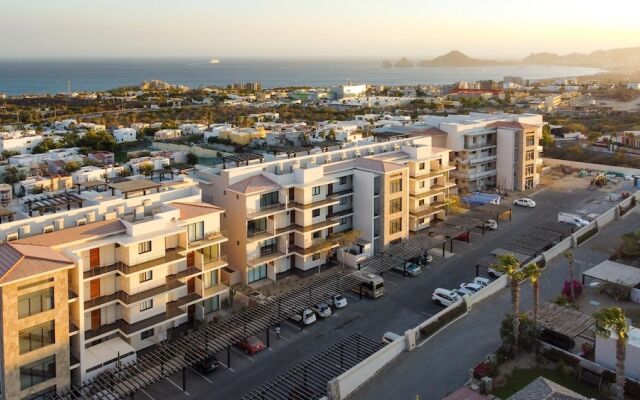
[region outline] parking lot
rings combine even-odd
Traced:
[[[474,279],[476,262],[494,249],[500,247],[533,226],[548,221],[556,221],[558,212],[602,213],[614,205],[607,201],[605,192],[588,190],[588,179],[578,180],[571,178],[571,184],[561,181],[530,195],[538,203],[535,208],[514,207],[512,222],[501,222],[497,231],[486,231],[483,236],[480,228],[472,230],[470,243],[455,241],[453,250],[455,254],[444,259],[438,251],[433,252],[434,261],[416,277],[404,277],[402,272],[392,271],[385,273],[385,295],[377,300],[365,299],[359,300],[357,293],[346,293],[349,304],[346,308],[338,310],[329,318],[317,322],[301,330],[297,324],[288,322],[281,324],[280,340],[272,330],[269,342],[270,348],[254,355],[248,355],[233,347],[229,354],[225,351],[216,355],[223,365],[216,371],[203,375],[194,370],[187,370],[187,392],[182,392],[183,374],[176,374],[157,383],[136,394],[135,399],[184,399],[188,398],[237,399],[261,384],[277,376],[295,364],[324,349],[347,335],[357,332],[377,340],[387,331],[401,333],[441,310],[431,299],[431,294],[435,288],[441,287],[451,289]],[[615,188],[616,192],[631,190],[630,184],[626,182]],[[264,331],[258,336],[266,345],[267,339]],[[508,198],[504,201],[511,203],[515,198]]]

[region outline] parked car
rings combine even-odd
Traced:
[[[421,259],[424,263],[426,265],[432,262],[433,262],[433,256],[431,254],[427,253],[424,255],[426,256],[421,258]]]
[[[490,279],[482,277],[475,277],[473,281],[473,283],[477,284],[483,287],[487,287],[490,283],[491,282]]]
[[[482,289],[484,287],[479,284],[473,283],[463,283],[461,284],[460,285],[460,289],[463,289],[468,291],[472,293],[469,294],[473,294],[476,293]]]
[[[409,275],[414,276],[418,276],[421,272],[421,268],[418,264],[414,263],[407,262],[403,264],[395,264],[393,268],[395,270],[404,272]]]
[[[336,295],[331,298],[330,298],[328,302],[333,308],[338,309],[346,307],[348,303],[346,297],[342,295]]]
[[[396,340],[401,338],[402,336],[393,332],[385,332],[383,336],[382,337],[381,343],[386,345]]]
[[[493,278],[497,278],[503,275],[503,273],[494,269],[494,268],[489,267],[488,270],[488,275]]]
[[[581,227],[589,225],[589,221],[586,220],[582,218],[577,215],[563,212],[558,213],[558,222],[560,222],[569,224],[573,225],[577,227]]]
[[[484,223],[478,226],[480,227],[484,227],[485,229],[492,230],[496,230],[498,229],[498,225],[496,221],[492,219],[485,221],[484,222]]]
[[[460,296],[454,291],[442,288],[436,288],[432,295],[432,300],[436,303],[446,307],[456,303],[460,300]]]
[[[529,198],[519,198],[521,199],[516,199],[513,203],[514,205],[532,208],[534,208],[536,205],[535,201]]]
[[[320,303],[313,307],[313,311],[320,317],[322,318],[326,318],[332,315],[332,311],[328,304],[324,303]]]
[[[220,365],[219,361],[215,355],[211,354],[193,364],[193,367],[198,371],[204,374],[205,373],[211,372],[217,369]]]
[[[243,350],[247,354],[255,354],[265,349],[265,345],[260,339],[255,336],[250,336],[243,341],[236,344],[236,346]]]
[[[310,309],[306,309],[299,313],[295,314],[290,317],[290,319],[296,322],[300,322],[301,320],[304,325],[309,325],[315,322],[316,320],[316,316],[314,312]]]
[[[467,231],[464,232],[456,236],[455,237],[456,240],[464,241],[468,241],[469,239],[469,232]]]

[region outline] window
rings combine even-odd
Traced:
[[[150,252],[152,248],[152,242],[150,241],[145,241],[147,242],[142,242],[138,244],[138,250],[139,254]]]
[[[142,301],[140,304],[140,312],[145,311],[150,309],[153,308],[153,299],[149,299]]]
[[[531,161],[534,160],[535,157],[534,150],[529,150],[526,152],[526,156],[525,160],[527,161]]]
[[[144,340],[154,336],[154,329],[152,328],[141,332],[141,340]]]
[[[24,390],[40,383],[56,377],[56,372],[55,355],[53,355],[22,366],[20,368],[20,384],[21,390]]]
[[[320,259],[320,253],[314,253],[312,256],[312,260],[315,261]]]
[[[321,216],[320,215],[320,209],[315,209],[313,210],[312,211],[312,216],[313,218]]]
[[[20,354],[24,354],[29,352],[46,346],[55,343],[55,321],[54,320],[19,331],[19,342]]]
[[[219,295],[210,298],[203,301],[202,303],[204,310],[204,314],[208,314],[212,312],[216,311],[220,309],[220,306]]]
[[[527,165],[525,168],[525,173],[526,175],[530,175],[534,174],[534,166],[532,163],[531,165]]]
[[[396,193],[402,191],[402,179],[397,179],[390,182],[390,192],[392,193]]]
[[[204,274],[204,278],[205,288],[209,288],[214,286],[218,284],[219,282],[219,274],[217,270],[213,270],[215,271],[209,271]]]
[[[277,250],[277,240],[276,238],[272,238],[267,240],[260,242],[260,255],[262,256],[272,254],[276,252]]]
[[[533,135],[526,137],[526,146],[534,146],[535,140],[535,136]]]
[[[425,187],[425,181],[419,181],[418,187],[421,189]]]
[[[346,205],[348,203],[348,199],[345,195],[345,197],[341,197],[340,200],[339,204],[342,205]]]
[[[339,178],[339,184],[342,185],[346,185],[347,183],[347,176],[344,176]]]
[[[54,289],[52,287],[41,290],[24,295],[18,297],[18,308],[19,318],[23,318],[49,310],[54,308]]]
[[[419,165],[419,170],[424,170],[425,168],[425,163],[423,162],[422,161]]]
[[[424,199],[422,199],[418,201],[418,205],[419,207],[424,206],[425,202]]]
[[[313,196],[320,195],[321,191],[321,187],[320,186],[316,186],[312,188],[312,194]]]
[[[202,240],[204,237],[204,221],[201,221],[188,225],[187,229],[188,235],[188,239],[191,243],[193,241]]]
[[[390,227],[389,232],[390,234],[394,234],[399,232],[402,231],[402,218],[396,218],[398,219],[391,220],[390,223]]]
[[[206,263],[213,261],[215,261],[219,259],[219,245],[212,245],[206,247],[201,250],[203,255],[203,262]]]
[[[315,231],[317,232],[313,232],[313,239],[317,239],[321,238],[321,231]]]
[[[278,190],[273,192],[267,193],[266,194],[262,194],[260,198],[260,208],[262,209],[279,203],[279,194]]]
[[[394,199],[390,200],[389,207],[390,205],[390,213],[396,213],[402,211],[402,198],[396,198],[398,199]]]
[[[153,278],[153,271],[151,270],[147,271],[146,271],[139,274],[139,282],[141,283],[152,280]]]
[[[249,237],[265,231],[266,231],[267,227],[267,217],[255,220],[253,220],[249,221],[247,225],[247,234]]]
[[[253,268],[248,269],[248,283],[250,283],[263,279],[267,277],[267,266],[266,264],[262,264]]]
[[[340,225],[344,225],[348,223],[348,218],[344,217],[345,218],[341,218],[340,221]]]
[[[56,397],[57,392],[56,390],[56,386],[52,386],[43,390],[26,397],[22,398],[25,400],[49,400]]]

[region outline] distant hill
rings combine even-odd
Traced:
[[[475,59],[468,56],[459,51],[455,50],[430,60],[425,60],[419,61],[417,65],[421,67],[462,67],[483,66],[502,65],[510,63],[508,62],[502,62],[494,60]]]
[[[394,64],[394,67],[399,68],[412,68],[416,65],[413,62],[405,57],[404,57]]]
[[[573,53],[565,55],[560,55],[553,53],[533,53],[522,60],[522,63],[528,64],[551,65],[562,65],[581,66],[605,68],[626,67],[640,66],[640,47],[635,47],[631,48],[626,48],[594,51],[588,54],[577,53]]]

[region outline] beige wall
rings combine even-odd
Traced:
[[[408,199],[408,188],[409,184],[408,173],[408,168],[388,173],[382,176],[383,187],[381,199],[383,203],[381,206],[383,221],[383,230],[381,233],[383,247],[387,245],[392,241],[399,239],[406,238],[408,235],[409,222],[408,213],[409,204]],[[390,234],[390,222],[398,218],[402,218],[402,229],[398,232],[394,234]],[[392,199],[402,199],[402,211],[391,214],[390,203]],[[391,193],[391,182],[402,178],[402,190],[396,193]]]

